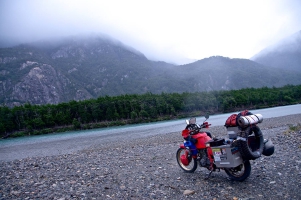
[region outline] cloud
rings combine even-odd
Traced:
[[[231,0],[227,1],[217,0],[208,1],[196,0],[185,1],[173,0],[166,0],[162,1],[156,0],[149,1],[131,0],[124,1],[120,0],[30,0],[0,0],[0,45],[5,46],[62,36],[96,33],[105,33],[142,52],[150,59],[179,63],[189,62],[189,58],[193,60],[216,55],[241,58],[249,58],[267,46],[282,38],[300,30],[301,25],[300,18],[300,0],[269,0],[263,1],[257,0],[247,1]]]

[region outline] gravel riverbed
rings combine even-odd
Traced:
[[[208,199],[212,200],[227,199],[235,200],[242,199],[292,199],[296,200],[301,199],[301,130],[291,131],[289,125],[301,124],[301,114],[281,117],[266,119],[259,125],[265,137],[271,139],[275,146],[275,153],[268,157],[263,156],[255,161],[251,161],[251,175],[243,182],[230,181],[224,171],[218,172],[213,172],[209,179],[205,180],[209,171],[204,168],[198,167],[194,173],[186,173],[178,166],[175,155],[180,144],[183,140],[181,136],[181,131],[139,139],[132,141],[125,139],[98,145],[92,149],[71,154],[41,157],[34,157],[18,160],[0,162],[0,199],[57,199],[61,200],[74,199],[176,199]],[[223,126],[209,128],[210,133],[218,137],[226,137],[227,133]]]

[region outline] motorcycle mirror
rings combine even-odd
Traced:
[[[209,119],[209,114],[207,112],[205,116],[206,120]]]

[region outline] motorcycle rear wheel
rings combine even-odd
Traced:
[[[176,157],[178,164],[182,170],[183,170],[188,173],[193,173],[197,168],[197,159],[195,158],[191,158],[188,165],[184,165],[181,160],[181,156],[186,154],[186,151],[190,151],[187,149],[180,148],[177,150]]]
[[[231,180],[238,181],[243,181],[247,178],[248,178],[251,172],[251,166],[249,160],[247,160],[242,164],[237,167],[233,168],[225,168],[225,171]]]

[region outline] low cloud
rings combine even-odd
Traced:
[[[64,36],[81,35],[95,33],[104,33],[145,54],[149,59],[166,61],[181,64],[206,57],[217,55],[241,58],[249,58],[270,44],[301,29],[301,2],[296,0],[280,1],[239,1],[235,0],[223,1],[209,1],[211,2],[193,0],[188,2],[167,0],[163,1],[146,1],[130,0],[126,1],[116,0],[109,1],[99,0],[43,0],[0,0],[0,46],[4,47],[41,40],[45,40]]]

